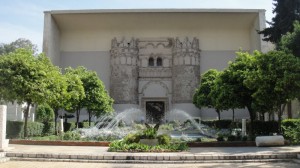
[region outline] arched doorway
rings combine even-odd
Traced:
[[[163,121],[164,120],[165,110],[165,102],[161,101],[146,101],[146,122],[149,123],[159,123]]]

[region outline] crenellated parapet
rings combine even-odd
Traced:
[[[200,57],[199,40],[196,38],[194,37],[191,41],[187,36],[185,39],[180,41],[179,38],[174,39],[174,45],[172,53],[173,53],[173,65],[195,65],[199,66],[200,64]]]
[[[116,38],[113,38],[111,44],[111,52],[110,50],[111,56],[111,64],[120,65],[130,65],[135,66],[137,65],[138,51],[137,44],[137,40],[133,38],[131,40],[127,40],[124,38],[120,41],[118,42]]]
[[[186,38],[180,41],[178,37],[174,40],[173,55],[172,77],[173,89],[173,103],[188,103],[192,102],[192,98],[196,88],[199,84],[200,68],[200,57],[199,40],[196,38],[190,39],[186,37]]]

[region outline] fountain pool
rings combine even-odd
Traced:
[[[135,133],[144,129],[145,129],[144,120],[146,114],[142,110],[135,108],[131,108],[119,113],[115,116],[111,115],[106,115],[99,118],[98,119],[95,126],[90,128],[78,129],[82,136],[89,139],[100,140],[105,140],[120,139],[131,133]],[[174,109],[167,113],[167,114],[162,121],[159,129],[157,134],[169,134],[172,138],[189,139],[195,139],[203,137],[215,137],[216,131],[200,123],[195,121],[193,117],[183,110]],[[176,120],[170,121],[171,115],[175,115],[180,117],[180,121]]]

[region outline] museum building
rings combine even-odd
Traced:
[[[269,46],[256,31],[265,29],[265,10],[257,9],[129,9],[119,10],[58,10],[45,12],[43,46],[43,50],[53,63],[61,68],[83,66],[91,70],[96,71],[114,101],[114,108],[118,113],[129,108],[139,108],[146,112],[146,116],[157,116],[161,118],[171,113],[173,109],[179,109],[188,112],[191,116],[206,119],[214,119],[218,116],[213,109],[206,108],[198,109],[192,103],[192,98],[196,88],[199,84],[200,75],[212,68],[221,70],[228,66],[228,62],[234,60],[236,56],[235,52],[241,49],[250,52],[257,50],[264,52],[269,51]],[[235,118],[248,118],[248,112],[244,109],[238,109]],[[232,118],[232,111],[221,112],[221,118]]]

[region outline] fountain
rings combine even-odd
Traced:
[[[145,128],[143,123],[146,114],[141,110],[136,108],[132,108],[123,111],[114,116],[110,115],[105,115],[100,117],[97,121],[95,126],[90,128],[78,129],[82,136],[89,139],[98,140],[105,140],[120,139],[130,133],[135,133]],[[215,131],[204,125],[196,122],[193,117],[184,111],[183,110],[173,109],[164,117],[164,120],[169,122],[162,124],[158,133],[161,134],[166,133],[170,135],[174,138],[178,138],[193,139],[204,137],[215,137]],[[181,121],[185,121],[185,123],[181,123],[180,121],[168,121],[173,117],[171,116],[176,116],[180,118]],[[163,129],[167,127],[169,129]]]

